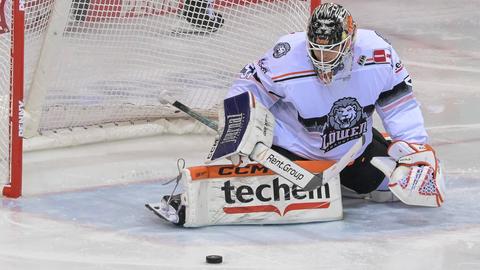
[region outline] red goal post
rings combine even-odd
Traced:
[[[10,179],[4,180],[5,184],[2,194],[7,197],[17,198],[21,195],[22,185],[23,123],[22,115],[23,117],[24,71],[24,20],[25,4],[24,0],[12,0],[11,5],[7,7],[9,0],[0,0],[0,34],[4,38],[0,41],[3,48],[10,40],[10,57],[4,57],[0,58],[2,66],[1,85],[4,89],[0,89],[0,111],[1,120],[0,127],[0,136],[4,137],[3,142],[1,138],[2,148],[0,159],[0,176],[4,178],[7,177]],[[5,14],[7,10],[10,10],[10,14]],[[4,90],[10,90],[9,93]]]
[[[35,149],[39,138],[49,137],[40,141],[54,141],[58,134],[76,137],[71,141],[78,142],[84,132],[99,129],[112,139],[143,135],[166,131],[158,126],[171,123],[162,119],[181,117],[175,109],[158,102],[158,92],[167,91],[186,104],[208,115],[216,115],[217,105],[235,74],[245,64],[255,59],[281,35],[293,31],[303,31],[310,10],[320,4],[320,0],[126,0],[0,0],[0,185],[4,196],[16,198],[22,194],[22,159],[24,151]],[[140,135],[123,131],[133,127],[142,131]],[[63,138],[59,143],[40,147],[65,146]],[[113,132],[104,132],[111,127]],[[100,142],[106,138],[97,138]]]

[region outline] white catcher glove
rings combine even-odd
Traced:
[[[371,161],[372,164],[383,172],[389,179],[389,188],[404,204],[413,205],[434,207],[438,207],[443,204],[445,196],[445,179],[438,160],[433,149],[430,145],[411,144],[403,141],[396,141],[390,145],[388,151],[389,157],[374,157]]]

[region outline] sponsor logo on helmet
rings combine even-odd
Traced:
[[[317,17],[330,18],[338,18],[343,19],[349,14],[347,10],[340,5],[332,3],[326,3],[319,6],[319,7],[316,11],[316,15]]]

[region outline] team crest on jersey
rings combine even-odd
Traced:
[[[367,119],[368,117],[364,110],[356,99],[351,97],[347,97],[339,100],[334,103],[327,117],[327,123],[322,136],[323,141],[321,149],[327,152],[336,147],[347,142],[361,137],[361,135],[367,132]]]
[[[273,49],[273,57],[275,58],[279,58],[285,55],[290,51],[291,47],[289,43],[285,42],[281,42],[281,43],[276,44],[274,48]]]

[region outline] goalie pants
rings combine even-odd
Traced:
[[[344,169],[340,174],[340,180],[342,185],[360,194],[366,194],[377,189],[386,176],[378,169],[371,164],[370,161],[374,156],[388,156],[387,151],[390,142],[385,139],[382,134],[375,129],[373,129],[373,135],[372,142],[368,145],[363,153],[351,164]],[[307,160],[281,147],[274,145],[271,148],[292,160]]]

